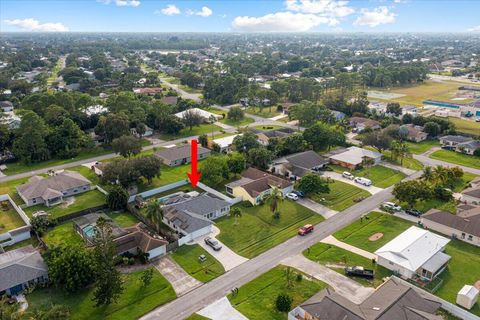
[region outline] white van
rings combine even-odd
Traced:
[[[354,180],[355,182],[366,186],[370,186],[372,185],[372,181],[369,179],[362,177],[356,177]]]

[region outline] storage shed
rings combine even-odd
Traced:
[[[469,285],[466,285],[458,292],[457,296],[456,303],[461,306],[465,308],[470,309],[474,306],[478,299],[479,294],[479,290],[473,286]]]

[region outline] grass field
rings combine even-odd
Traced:
[[[163,140],[172,140],[190,137],[191,136],[196,136],[204,134],[211,135],[212,132],[216,132],[221,130],[222,128],[219,127],[213,124],[202,124],[198,126],[194,126],[191,131],[189,128],[185,128],[182,130],[177,134],[162,134],[158,137]]]
[[[236,127],[236,126],[240,126],[247,125],[255,121],[254,119],[248,117],[244,117],[244,118],[238,121],[236,121],[227,118],[220,120],[220,122],[225,124],[228,125]]]
[[[396,165],[406,168],[414,170],[420,170],[423,168],[423,164],[419,161],[415,159],[412,157],[406,157],[402,160],[398,159],[399,160],[392,160],[391,157],[391,152],[388,150],[386,150],[381,153],[385,155],[385,160]]]
[[[324,220],[322,217],[306,208],[288,200],[285,200],[279,204],[280,219],[274,219],[268,205],[264,205],[252,207],[237,206],[241,209],[242,215],[238,220],[237,226],[234,224],[235,220],[232,216],[228,217],[223,217],[215,221],[217,227],[222,231],[217,238],[232,250],[241,255],[248,258],[252,258],[296,235],[299,227],[309,223],[316,224]]]
[[[61,58],[59,58],[56,63],[52,70],[52,71],[51,75],[47,78],[47,85],[50,86],[57,80],[59,72],[60,72],[63,64],[63,59]]]
[[[352,171],[350,172],[355,176],[365,177],[371,180],[374,186],[381,188],[385,188],[390,186],[402,180],[406,175],[401,172],[379,165],[375,166]],[[330,165],[335,171],[340,173],[345,171],[346,169],[340,166]]]
[[[6,182],[1,182],[0,185],[0,195],[4,194],[8,194],[17,205],[23,204],[24,203],[22,199],[19,196],[16,190],[16,186],[17,186],[26,182],[29,178],[21,178],[19,179]]]
[[[4,233],[4,232],[18,228],[26,224],[25,223],[17,212],[12,205],[8,201],[4,201],[4,202],[0,204],[0,234]]]
[[[459,153],[454,151],[446,150],[439,150],[432,153],[429,157],[433,159],[445,161],[451,163],[473,168],[480,169],[480,157],[473,156]]]
[[[251,128],[264,131],[270,131],[280,129],[284,127],[277,125],[255,125],[257,126],[252,126]]]
[[[286,267],[282,266],[278,266],[240,287],[237,295],[228,294],[228,298],[233,306],[250,320],[287,320],[287,314],[276,310],[275,304],[275,300],[279,294],[286,294],[292,298],[292,309],[304,302],[321,290],[327,287],[326,284],[315,279],[311,280],[304,279],[298,282],[294,280],[291,287],[288,287],[285,275],[284,276]],[[297,273],[301,273],[295,269],[290,269]]]
[[[436,147],[440,146],[440,144],[438,140],[424,140],[426,141],[418,142],[419,143],[411,142],[406,142],[407,145],[411,153],[416,154],[421,154],[425,152],[434,147]]]
[[[456,131],[470,135],[477,136],[475,137],[480,137],[480,123],[470,120],[466,120],[458,118],[453,117],[450,117],[447,119],[451,122],[455,124],[456,130]]]
[[[318,243],[303,252],[304,256],[313,261],[329,266],[329,268],[342,274],[345,274],[344,269],[345,266],[361,266],[367,269],[371,269],[375,270],[375,277],[373,280],[369,280],[358,277],[353,277],[351,278],[365,286],[371,286],[376,287],[381,284],[384,277],[390,276],[392,272],[385,268],[376,264],[373,264],[371,260],[359,255],[335,246],[322,243]]]
[[[93,288],[86,289],[76,294],[69,294],[53,287],[35,290],[32,294],[27,295],[29,306],[35,308],[43,305],[58,304],[67,306],[70,310],[72,320],[101,320],[105,319],[116,320],[132,320],[137,319],[143,315],[156,307],[164,304],[176,298],[176,295],[171,285],[155,268],[151,283],[148,287],[144,288],[140,279],[143,272],[136,272],[123,275],[124,287],[124,291],[116,303],[107,306],[95,307],[92,300],[93,296]]]
[[[74,196],[74,202],[68,206],[65,202],[58,205],[52,207],[48,207],[44,205],[37,205],[25,208],[24,210],[26,214],[30,217],[37,211],[43,210],[49,214],[51,218],[56,218],[75,212],[86,209],[95,207],[100,206],[106,203],[106,198],[104,194],[97,190],[91,190]]]
[[[350,184],[335,180],[334,182],[329,184],[330,192],[328,193],[324,193],[316,194],[311,197],[313,200],[322,204],[333,210],[342,211],[355,204],[354,199],[361,198],[361,197],[365,198],[371,195],[368,191],[364,190]],[[323,198],[326,201],[322,201]]]
[[[226,272],[220,262],[218,261],[198,244],[194,245],[185,245],[178,248],[171,256],[186,272],[196,279],[204,283],[210,281]],[[205,255],[207,259],[203,262],[198,261],[198,257],[201,255]]]
[[[277,111],[276,106],[272,106],[271,108],[267,107],[264,107],[260,112],[259,108],[255,107],[250,107],[245,110],[245,112],[250,114],[259,116],[267,118],[271,118],[279,115],[282,113],[279,111]]]

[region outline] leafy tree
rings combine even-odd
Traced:
[[[131,156],[139,154],[141,152],[142,148],[141,140],[137,138],[130,135],[125,135],[118,138],[115,138],[112,142],[112,148],[114,152],[119,154],[126,158],[130,158]]]
[[[324,123],[316,123],[316,124],[308,128],[303,132],[303,136],[304,140],[312,146],[316,150],[328,149],[332,146],[345,144],[345,136],[343,132],[339,129]]]
[[[149,269],[144,270],[141,275],[141,279],[142,285],[143,288],[147,288],[151,283],[153,276],[153,268],[149,268]]]
[[[65,290],[70,293],[77,292],[95,281],[93,267],[94,263],[91,251],[87,250],[82,246],[63,246],[51,248],[46,255],[46,262],[48,266],[49,274],[49,278],[56,286]]]
[[[44,123],[43,119],[33,112],[29,111],[24,114],[13,145],[13,151],[15,155],[25,163],[31,163],[45,160],[49,158],[49,151],[46,142],[46,138],[49,133],[48,127]]]
[[[249,150],[248,155],[248,162],[254,166],[260,169],[267,169],[269,164],[272,160],[273,158],[273,154],[266,148],[262,146],[255,148]]]
[[[129,118],[125,113],[121,112],[119,113],[110,113],[106,116],[101,116],[95,129],[95,133],[99,135],[103,135],[107,143],[109,143],[115,139],[125,135],[130,135]]]
[[[237,225],[238,223],[238,217],[239,219],[242,215],[240,208],[236,207],[233,207],[230,211],[230,212],[233,216],[235,220],[234,223],[234,225]]]
[[[201,146],[206,147],[208,147],[208,138],[206,134],[203,134],[198,137],[198,142],[199,142]]]
[[[250,131],[246,131],[243,135],[239,135],[234,138],[233,143],[233,144],[238,152],[245,153],[249,151],[251,149],[258,147],[260,144],[257,139],[257,135]]]
[[[412,207],[415,205],[418,200],[424,200],[428,199],[432,196],[432,192],[429,186],[421,181],[417,180],[412,180],[408,181],[398,182],[394,187],[392,194],[400,201],[408,203],[409,206]]]
[[[240,107],[236,106],[230,108],[227,115],[227,118],[232,120],[233,121],[239,121],[243,119],[244,117],[244,112]]]
[[[0,153],[4,151],[10,143],[11,135],[8,125],[1,123],[0,124]],[[0,113],[0,120],[2,116],[0,111]]]
[[[161,168],[162,162],[157,156],[153,155],[149,155],[147,156],[140,157],[132,160],[133,166],[135,171],[139,171],[137,172],[148,181],[148,184],[151,184],[153,179],[160,177],[161,173]]]
[[[62,158],[70,158],[76,156],[79,152],[82,147],[85,147],[90,145],[89,141],[91,141],[75,123],[69,118],[65,118],[61,124],[53,129],[47,140],[50,150],[57,155]]]
[[[298,132],[293,134],[286,137],[283,141],[282,147],[281,152],[280,150],[281,155],[286,155],[300,152],[304,151],[308,149],[308,144],[304,139],[302,133]]]
[[[430,121],[430,122],[425,123],[424,128],[424,132],[426,132],[427,133],[429,137],[435,137],[439,134],[441,133],[441,129],[439,125],[435,122]]]
[[[201,162],[200,166],[200,170],[202,173],[202,179],[204,183],[210,186],[216,186],[220,185],[223,181],[229,177],[229,170],[228,168],[227,157],[223,156],[210,156],[205,160]]]
[[[285,294],[279,294],[276,299],[275,303],[276,307],[277,310],[281,312],[289,312],[291,309],[292,301],[293,301],[291,297],[289,295]]]
[[[48,107],[45,111],[45,113],[43,117],[47,124],[51,126],[57,126],[61,124],[64,120],[70,116],[68,112],[63,107],[53,104]]]
[[[32,230],[38,237],[42,237],[45,232],[51,227],[55,224],[48,217],[42,216],[36,216],[38,217],[33,217],[30,219],[30,223],[32,228]]]
[[[474,156],[479,157],[480,157],[480,148],[479,148],[475,150],[473,154]]]
[[[396,103],[388,103],[387,105],[386,112],[390,114],[397,115],[395,116],[400,116],[402,113],[402,109],[400,105],[401,104],[394,102]]]
[[[372,131],[370,132],[365,134],[362,138],[362,142],[363,144],[372,146],[378,150],[380,152],[381,152],[386,149],[390,148],[391,142],[392,142],[392,138],[390,136],[383,132],[376,131]]]
[[[326,193],[330,192],[328,181],[318,175],[313,173],[309,173],[302,177],[300,181],[298,182],[297,187],[298,189],[308,195],[308,194],[321,193]]]
[[[162,208],[156,199],[151,199],[148,203],[146,210],[146,217],[155,225],[157,233],[160,234],[163,218],[164,212]]]
[[[183,115],[183,120],[184,124],[188,127],[189,127],[190,132],[192,130],[194,126],[198,126],[202,123],[202,119],[200,115],[196,112],[192,110],[187,110]]]
[[[172,115],[170,116],[169,116],[164,120],[163,125],[161,128],[162,131],[169,134],[178,134],[185,127],[184,123],[177,117]]]
[[[310,101],[302,101],[302,102],[291,107],[291,109],[289,112],[289,117],[299,121],[299,125],[303,126],[308,127],[314,124],[319,120],[320,109],[319,105],[316,104]]]
[[[123,285],[121,276],[119,272],[115,267],[116,247],[112,234],[112,228],[104,219],[100,218],[97,222],[93,239],[94,247],[93,253],[94,259],[94,269],[97,281],[96,282],[93,295],[93,301],[95,302],[95,306],[108,305],[117,301],[123,291]]]
[[[120,210],[126,208],[128,200],[128,194],[126,190],[120,186],[116,185],[110,187],[109,192],[106,198],[106,200],[108,207],[112,210]]]
[[[229,172],[233,173],[234,174],[238,174],[242,172],[246,167],[246,160],[244,155],[238,152],[232,152],[227,155],[227,164]]]

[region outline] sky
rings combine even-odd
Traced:
[[[0,0],[0,32],[176,32],[413,32],[471,32],[480,33],[480,1],[476,0],[313,0],[272,0],[268,1],[238,0],[155,1],[151,0],[81,0],[57,1]]]

